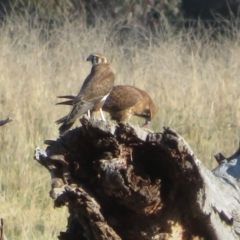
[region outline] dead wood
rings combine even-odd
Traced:
[[[46,140],[45,143],[49,145],[45,151],[38,148],[35,149],[34,158],[41,164],[48,169],[51,175],[51,188],[50,195],[54,200],[55,207],[68,206],[69,212],[67,230],[59,235],[59,240],[89,239],[93,240],[122,239],[126,240],[163,239],[203,239],[210,240],[221,239],[226,240],[239,239],[240,231],[239,225],[240,221],[240,192],[234,184],[229,184],[204,167],[196,157],[186,141],[172,129],[165,127],[162,132],[157,133],[126,123],[115,123],[96,120],[92,122],[82,117],[81,122],[82,126],[70,131],[65,135],[56,140]]]
[[[0,240],[7,240],[6,236],[4,234],[4,228],[3,230],[4,221],[1,217],[0,220]]]
[[[0,218],[0,240],[3,240],[4,239],[3,232],[3,220],[4,219]]]
[[[214,169],[212,171],[214,175],[220,178],[227,183],[231,185],[239,191],[240,191],[240,147],[239,147],[236,152],[229,157],[225,157],[222,153],[218,153],[214,155],[215,158],[219,165]],[[238,231],[240,232],[240,227]]]
[[[3,119],[5,120],[0,120],[0,126],[2,126],[6,124],[7,123],[11,122],[12,120],[12,119],[8,117],[9,118]]]

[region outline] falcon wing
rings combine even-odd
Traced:
[[[93,108],[94,104],[90,102],[80,102],[82,103],[75,104],[72,109],[70,113],[66,116],[57,120],[56,123],[58,124],[62,123],[63,124],[59,127],[59,131],[60,135],[62,135],[69,130],[74,123],[77,118],[78,118],[88,111],[88,110]]]
[[[91,102],[95,104],[103,99],[112,89],[114,83],[115,77],[113,73],[110,68],[108,68],[104,71],[100,72],[95,72],[95,74],[90,74],[84,82],[83,86],[76,98],[73,100],[73,104],[76,104],[80,102]]]
[[[57,98],[64,98],[69,99],[73,99],[77,96],[71,95],[65,95],[61,96],[57,96]]]
[[[124,86],[118,85],[120,86],[114,86],[113,89],[108,97],[105,102],[103,106],[103,110],[108,111],[106,110],[111,109],[111,111],[121,111],[131,107],[137,103],[141,98],[141,95],[134,87],[125,85]]]
[[[57,98],[62,98],[71,99],[66,101],[56,103],[55,105],[73,105],[73,101],[76,97],[77,96],[69,95],[66,95],[62,96],[57,96]]]

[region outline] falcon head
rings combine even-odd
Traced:
[[[151,99],[149,97],[147,106],[142,114],[145,118],[146,120],[144,124],[142,125],[144,126],[148,126],[148,125],[155,116],[157,111],[155,105]]]
[[[100,64],[104,64],[108,63],[107,59],[106,58],[103,54],[99,53],[94,53],[92,54],[85,60],[90,61],[91,61],[93,66],[99,65]]]

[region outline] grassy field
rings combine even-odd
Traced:
[[[29,240],[40,239],[56,239],[60,230],[65,230],[67,224],[66,220],[68,215],[66,208],[53,209],[53,203],[48,194],[50,187],[50,174],[32,159],[35,146],[46,147],[42,142],[46,139],[56,139],[58,135],[58,126],[53,122],[67,113],[69,108],[61,106],[55,106],[57,95],[77,93],[83,81],[90,70],[90,63],[85,61],[86,57],[93,52],[103,52],[108,58],[116,75],[116,84],[127,84],[134,85],[146,90],[154,100],[159,110],[151,125],[151,129],[161,132],[162,126],[169,126],[174,129],[186,139],[198,157],[208,167],[212,169],[216,165],[213,154],[221,150],[226,156],[234,152],[239,145],[240,103],[239,91],[240,75],[240,41],[238,32],[234,32],[234,40],[227,37],[219,37],[217,41],[210,38],[209,31],[192,37],[190,33],[182,32],[174,36],[169,29],[155,39],[147,32],[140,28],[133,29],[131,34],[124,32],[119,33],[118,28],[106,23],[87,29],[84,22],[70,23],[66,21],[63,26],[53,26],[50,33],[42,26],[29,27],[27,19],[11,17],[0,28],[0,119],[10,116],[14,121],[0,128],[0,216],[5,219],[5,231],[8,238]],[[144,120],[133,118],[134,123],[141,124]]]

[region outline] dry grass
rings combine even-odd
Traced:
[[[123,39],[122,44],[117,43],[119,32],[109,24],[103,23],[97,27],[87,29],[83,22],[75,23],[66,22],[63,26],[55,26],[46,41],[41,39],[44,31],[43,27],[30,28],[26,20],[12,17],[4,24],[0,28],[0,119],[9,116],[15,120],[1,128],[0,141],[1,164],[0,173],[0,201],[1,209],[0,214],[6,221],[6,233],[9,239],[55,239],[60,230],[65,230],[67,213],[66,209],[53,209],[53,204],[48,195],[49,187],[49,175],[47,171],[33,161],[33,151],[36,144],[45,149],[43,142],[46,139],[54,139],[58,137],[57,125],[53,122],[68,112],[67,107],[55,106],[57,95],[77,93],[83,81],[90,69],[90,64],[84,60],[91,52],[102,51],[108,57],[116,74],[116,84],[125,84],[136,85],[145,90],[153,97],[158,109],[158,113],[152,124],[152,128],[156,131],[161,131],[162,126],[169,126],[178,131],[190,144],[193,150],[206,166],[211,168],[216,165],[213,159],[213,153],[221,150],[227,155],[233,152],[237,147],[239,141],[240,107],[239,89],[240,63],[240,50],[238,33],[234,41],[226,37],[216,41],[211,40],[208,33],[192,38],[189,33],[181,33],[174,36],[169,30],[153,44],[152,36],[142,30],[137,30],[130,36]],[[144,40],[144,44],[136,37],[137,33]],[[134,123],[142,123],[142,120],[134,119]]]

